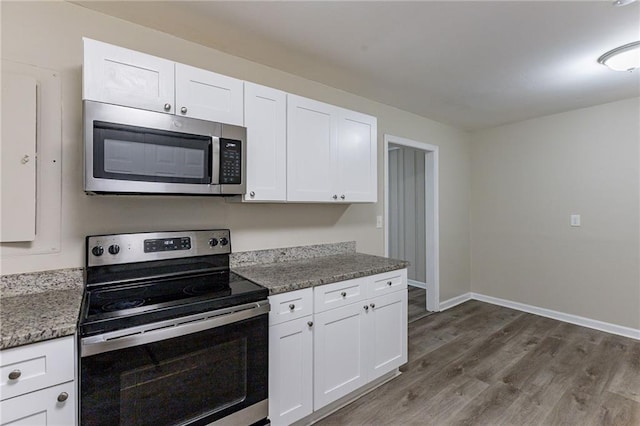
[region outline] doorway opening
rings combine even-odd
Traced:
[[[389,135],[384,135],[385,221],[385,256],[407,260],[412,264],[408,267],[409,299],[409,321],[419,319],[433,312],[439,311],[439,269],[438,200],[438,146]]]

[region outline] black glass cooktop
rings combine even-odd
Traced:
[[[86,289],[79,323],[81,335],[86,336],[130,327],[167,319],[234,306],[266,299],[268,295],[268,290],[232,272],[226,270],[148,280],[122,284],[111,284],[103,286],[93,286]]]

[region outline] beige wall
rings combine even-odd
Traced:
[[[82,189],[81,88],[82,36],[88,37],[255,82],[377,116],[379,137],[379,200],[382,200],[382,137],[386,133],[430,143],[440,146],[441,295],[443,300],[469,291],[469,147],[466,133],[424,118],[292,75],[155,31],[90,11],[72,4],[57,2],[10,2],[2,1],[2,58],[56,70],[61,74],[63,117],[62,226],[60,251],[56,254],[3,257],[2,274],[83,266],[84,235],[103,233],[218,227],[229,227],[233,232],[234,251],[350,240],[356,240],[359,252],[383,255],[383,230],[375,227],[377,215],[383,215],[383,203],[345,206],[329,205],[249,205],[231,204],[216,198],[120,197],[86,196]]]
[[[640,208],[639,193],[640,99],[636,98],[526,121],[473,134],[471,163],[472,291],[483,294],[629,327],[640,328]],[[569,227],[571,213],[581,214],[582,227]]]

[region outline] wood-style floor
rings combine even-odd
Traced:
[[[407,307],[408,315],[408,322],[410,323],[433,313],[426,310],[426,290],[418,287],[408,286],[408,303]]]
[[[409,325],[409,363],[402,368],[403,374],[316,424],[323,425],[595,425],[640,426],[640,341],[621,337],[477,301],[469,301],[452,309],[426,317]]]

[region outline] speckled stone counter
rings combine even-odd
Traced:
[[[74,334],[81,301],[83,284],[82,268],[2,276],[0,282],[0,349],[5,349]]]
[[[310,287],[401,269],[406,267],[410,264],[405,261],[364,254],[347,252],[342,254],[308,258],[289,261],[238,267],[234,267],[233,271],[269,289],[271,295]]]
[[[0,276],[0,350],[74,334],[82,297],[83,283],[82,268],[70,269]],[[405,268],[409,264],[404,261],[356,253],[354,241],[346,242],[233,253],[230,260],[233,271],[268,288],[271,294],[275,294]]]

